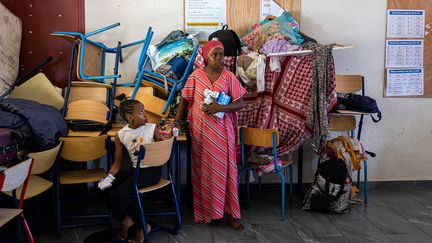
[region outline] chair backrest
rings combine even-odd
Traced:
[[[168,162],[169,158],[170,160],[173,145],[174,137],[170,138],[170,139],[162,141],[146,144],[144,145],[145,149],[145,155],[143,159],[142,159],[140,163],[141,165],[154,166],[159,166],[163,165]]]
[[[63,146],[60,153],[60,157],[67,160],[77,162],[85,162],[97,159],[105,155],[106,153],[106,145],[107,135],[99,135],[101,136],[89,137],[63,137],[59,139],[63,142]]]
[[[55,162],[60,149],[62,144],[62,140],[58,145],[53,148],[40,152],[30,153],[29,152],[28,157],[32,158],[34,162],[32,167],[31,174],[40,174],[45,172],[51,168]]]
[[[99,122],[104,124],[108,124],[108,116],[109,108],[105,105],[99,102],[92,100],[80,100],[72,102],[68,105],[65,120],[89,120]]]
[[[52,106],[59,110],[63,108],[63,104],[64,100],[61,94],[45,75],[43,73],[39,73],[34,76],[21,85],[14,88],[11,92],[9,96],[11,98],[18,98],[36,101],[40,103]]]
[[[356,119],[354,116],[340,115],[330,115],[329,118],[329,130],[332,131],[352,131],[356,129]]]
[[[337,93],[354,93],[363,89],[363,77],[360,75],[336,75],[336,89]]]
[[[104,54],[103,49],[95,45],[94,45],[87,41],[84,41],[84,52],[83,59],[81,59],[82,55],[81,56],[82,48],[82,43],[78,45],[77,67],[80,67],[80,62],[83,68],[82,73],[87,76],[103,76],[104,74],[103,66],[104,60]],[[77,68],[77,77],[82,80],[85,80],[81,75],[79,68]]]
[[[242,133],[243,131],[244,137],[244,143],[245,145],[249,145],[265,147],[272,147],[273,145],[273,134],[277,135],[276,136],[276,144],[274,145],[278,146],[279,144],[279,135],[277,130],[273,129],[252,128],[246,127],[240,127],[240,133]]]
[[[32,164],[32,159],[28,159],[11,167],[0,173],[0,191],[11,191],[17,188],[23,184],[28,177],[29,176]]]
[[[92,100],[106,105],[107,103],[107,88],[105,87],[76,87],[72,86],[70,92],[68,100],[68,104],[78,100]]]
[[[165,114],[162,113],[163,109],[165,105],[166,101],[155,96],[153,96],[153,88],[149,87],[140,87],[136,93],[135,100],[137,100],[144,104],[145,109],[146,113],[153,113],[148,115],[148,117],[152,123],[159,123],[161,117],[168,117],[169,111],[169,107]],[[116,87],[116,96],[123,93],[128,97],[132,96],[133,87]],[[114,104],[119,104],[119,101],[115,101]]]

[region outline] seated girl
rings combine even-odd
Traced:
[[[103,192],[104,201],[113,214],[122,224],[121,229],[117,237],[120,240],[125,240],[128,236],[128,228],[133,225],[137,226],[138,230],[135,236],[135,242],[144,242],[144,225],[140,222],[139,215],[139,210],[136,201],[132,195],[134,195],[134,172],[136,167],[140,145],[163,140],[155,124],[148,123],[143,104],[136,100],[130,100],[123,94],[118,97],[120,100],[120,115],[127,121],[128,125],[119,130],[115,137],[115,158],[109,172],[105,178],[99,182],[98,186]],[[161,177],[161,167],[149,167],[144,165],[140,165],[139,188],[143,187],[147,187],[158,183]],[[127,149],[134,168],[120,171],[124,147]],[[151,227],[147,224],[147,232],[151,232]]]

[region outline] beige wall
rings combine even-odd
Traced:
[[[383,91],[384,59],[385,48],[384,44],[386,15],[386,0],[302,0],[301,30],[324,43],[339,43],[356,45],[355,49],[334,51],[337,73],[356,74],[365,75],[366,93],[376,99],[383,113],[383,120],[375,125],[369,118],[365,119],[362,140],[366,148],[377,153],[377,157],[369,160],[369,180],[373,181],[388,180],[432,180],[432,124],[431,99],[393,98],[382,98]],[[90,31],[117,21],[122,25],[102,36],[106,39],[110,39],[128,42],[145,37],[147,26],[153,26],[155,33],[154,42],[158,41],[172,30],[181,29],[183,25],[183,11],[182,0],[88,0],[86,4],[86,30]],[[313,175],[317,161],[309,146],[305,146],[305,152],[304,175],[305,181],[310,181]],[[134,55],[129,54],[125,55],[127,62],[122,68],[121,72],[125,80],[130,79],[136,70],[136,49]]]

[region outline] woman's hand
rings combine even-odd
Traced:
[[[219,112],[223,111],[223,107],[220,105],[215,101],[213,103],[209,104],[203,104],[202,109],[203,112],[208,115],[212,115],[218,112]]]

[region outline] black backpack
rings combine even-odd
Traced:
[[[240,55],[241,49],[241,43],[239,38],[235,31],[233,30],[228,29],[228,25],[224,25],[221,30],[219,30],[211,34],[208,39],[209,41],[215,39],[219,40],[223,44],[224,48],[224,55],[227,56],[236,56]]]
[[[340,107],[337,108],[340,109],[344,109],[354,111],[369,113],[377,113],[378,118],[374,118],[371,114],[371,117],[374,122],[378,122],[382,119],[382,115],[375,100],[376,99],[374,99],[370,97],[361,95],[353,94],[349,93],[351,94],[348,94],[343,97],[338,97],[338,103]]]
[[[351,193],[352,181],[349,175],[347,167],[344,161],[340,159],[331,159],[320,163],[315,174],[314,180],[303,201],[303,209],[321,211],[331,213],[346,213],[350,211],[349,204],[350,195]]]

